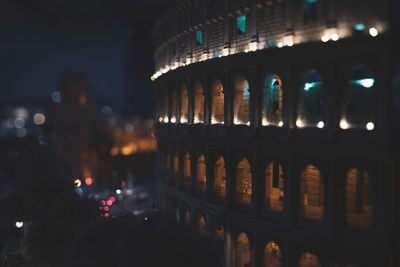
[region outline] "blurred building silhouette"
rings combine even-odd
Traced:
[[[158,21],[153,31],[155,50],[156,72],[151,78],[157,86],[157,102],[158,174],[162,181],[162,208],[175,216],[177,220],[197,223],[200,230],[221,238],[221,254],[226,266],[298,266],[302,267],[337,266],[399,266],[398,243],[399,203],[397,134],[399,129],[399,69],[393,60],[392,39],[395,25],[390,16],[395,6],[393,1],[352,1],[314,0],[298,1],[218,0],[198,1],[183,0],[170,7]]]

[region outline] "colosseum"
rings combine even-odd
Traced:
[[[157,95],[156,128],[159,147],[156,172],[160,179],[161,209],[183,223],[197,224],[200,232],[220,240],[220,254],[225,267],[237,267],[321,267],[400,266],[398,226],[399,216],[399,146],[398,135],[400,127],[400,69],[394,62],[392,11],[396,1],[351,0],[183,0],[175,3],[159,18],[153,30],[156,72],[151,78],[155,82]]]

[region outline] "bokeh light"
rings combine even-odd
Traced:
[[[45,123],[46,119],[44,114],[40,113],[36,113],[33,118],[34,124],[39,125],[41,125]]]
[[[88,176],[85,180],[86,185],[90,186],[90,184],[91,186],[94,182],[93,178],[89,177]]]

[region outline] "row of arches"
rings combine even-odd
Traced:
[[[234,249],[235,267],[244,267],[251,266],[252,260],[253,259],[250,239],[245,232],[240,232],[234,240]],[[283,254],[280,247],[276,241],[268,241],[264,247],[263,252],[263,262],[265,267],[283,267]],[[320,267],[321,265],[317,256],[309,252],[305,252],[299,256],[297,267]],[[225,228],[221,223],[217,223],[213,231],[214,236],[220,240],[223,247],[220,251],[226,256],[225,241]],[[206,216],[202,215],[195,221],[198,231],[203,234],[207,234],[207,221]],[[192,213],[187,206],[184,210],[184,221],[188,224],[191,220]]]
[[[259,105],[253,110],[260,110],[260,123],[264,126],[276,126],[281,127],[286,124],[283,114],[286,100],[288,94],[283,80],[276,72],[266,75],[261,86],[263,90],[254,90],[258,85],[254,82],[249,82],[245,75],[238,75],[233,82],[233,95],[232,99],[233,123],[238,124],[250,125],[250,110],[252,105]],[[209,85],[210,108],[206,104],[206,91],[202,82],[196,81],[192,84],[193,89],[190,94],[186,83],[182,83],[179,90],[173,89],[165,98],[164,117],[160,117],[160,121],[176,123],[203,123],[207,121],[206,114],[210,112],[210,124],[223,124],[225,117],[225,91],[223,82],[217,78],[212,80]],[[374,121],[374,95],[375,79],[372,69],[360,63],[351,69],[344,83],[345,90],[342,90],[341,121],[340,127],[344,129],[352,127],[365,127],[367,123]],[[327,86],[323,77],[316,69],[310,69],[300,76],[296,96],[296,126],[300,128],[305,127],[316,127],[323,128],[327,117],[327,94],[326,90]],[[251,101],[252,93],[255,100]],[[188,114],[191,109],[193,114]],[[193,102],[189,101],[193,96]],[[193,120],[189,119],[192,115]]]
[[[349,168],[345,175],[345,208],[346,222],[348,226],[362,228],[368,228],[372,227],[373,217],[373,210],[372,187],[370,175],[366,170],[359,168]],[[324,176],[319,168],[315,165],[309,164],[301,171],[298,188],[299,199],[299,212],[302,217],[315,220],[322,220],[324,216],[325,198],[325,185]],[[281,162],[277,160],[272,160],[265,165],[262,183],[264,187],[264,209],[279,212],[284,211],[285,187],[285,173]],[[253,201],[253,170],[247,158],[243,157],[237,163],[233,172],[234,186],[234,198],[237,203],[243,205],[251,205]],[[183,159],[183,185],[190,185],[192,178],[195,186],[198,191],[202,192],[206,191],[207,185],[207,177],[205,156],[202,154],[194,161],[196,172],[193,176],[190,172],[192,163],[189,151],[185,152]],[[213,182],[211,191],[218,198],[225,199],[227,194],[227,173],[225,160],[223,156],[219,156],[212,164],[212,168]],[[173,182],[178,183],[179,163],[179,153],[175,151],[173,162]],[[167,153],[167,160],[166,165],[169,169],[169,161],[170,154]]]

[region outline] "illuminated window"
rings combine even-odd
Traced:
[[[236,241],[236,267],[246,267],[250,266],[251,262],[251,255],[250,242],[247,235],[245,233],[241,233],[238,237]]]
[[[276,40],[269,40],[268,42],[268,46],[271,47],[276,47],[277,45],[277,44]]]
[[[223,156],[219,157],[215,163],[214,170],[214,191],[216,195],[222,198],[225,198],[226,194],[226,175],[225,162]]]
[[[189,223],[191,219],[191,212],[190,208],[186,207],[184,210],[184,218],[186,223]]]
[[[237,17],[237,26],[238,30],[242,33],[245,33],[246,31],[246,17],[244,14],[243,16]]]
[[[217,80],[212,83],[211,92],[211,123],[223,123],[224,119],[224,96],[222,83],[218,80]]]
[[[275,242],[271,241],[265,246],[264,253],[264,267],[281,267],[282,265],[282,255],[281,251],[279,247]]]
[[[180,116],[180,122],[183,123],[187,123],[188,121],[188,93],[187,86],[184,84],[181,89],[181,94],[180,111],[181,109]]]
[[[283,182],[283,175],[282,166],[276,161],[271,161],[267,166],[265,170],[265,208],[269,210],[279,211],[283,211],[283,201],[284,195]]]
[[[374,106],[373,91],[375,83],[375,80],[371,70],[363,65],[358,65],[352,69],[349,78],[347,85],[347,91],[345,107],[345,117],[351,128],[352,127],[357,127],[364,128],[368,122],[374,122]]]
[[[242,158],[238,164],[237,166],[236,175],[236,187],[237,201],[241,203],[249,205],[250,203],[251,205],[252,187],[252,177],[251,168],[250,164],[246,158]]]
[[[198,44],[202,44],[203,43],[202,36],[202,32],[200,31],[196,31],[196,40]]]
[[[320,171],[316,166],[312,165],[308,165],[304,170],[300,178],[300,207],[301,215],[306,218],[317,220],[321,220],[323,218],[324,208],[324,188],[323,179],[321,175]]]
[[[305,20],[315,20],[317,17],[317,6],[318,0],[303,0],[305,1],[304,4]]]
[[[356,168],[352,168],[347,172],[346,181],[346,221],[349,226],[363,228],[370,228],[372,225],[372,217],[373,213],[371,188],[371,180],[367,172]]]
[[[321,265],[319,261],[318,257],[310,253],[305,253],[303,254],[302,254],[299,260],[299,267],[321,267]]]
[[[184,157],[184,169],[183,171],[184,175],[184,179],[183,177],[184,184],[189,184],[190,182],[191,175],[190,162],[190,154],[188,153],[186,153]]]
[[[197,189],[201,191],[205,191],[206,189],[206,168],[205,159],[204,155],[202,155],[198,158],[197,163]]]
[[[365,30],[365,25],[363,23],[359,23],[354,25],[354,30],[358,32],[361,32]]]
[[[173,162],[173,178],[176,180],[178,178],[179,166],[179,154],[177,150],[174,155]]]
[[[202,84],[200,82],[196,82],[194,85],[194,123],[203,123],[204,121],[204,92]]]
[[[322,113],[323,109],[324,101],[323,103],[324,95],[322,76],[314,69],[309,71],[303,75],[301,85],[299,89],[299,96],[298,115],[296,123],[298,127],[308,126],[312,126],[316,127],[320,121],[323,121]]]
[[[220,57],[220,52],[219,51],[215,51],[214,53],[214,57],[217,57],[215,58]]]
[[[282,122],[283,98],[282,82],[279,76],[275,74],[267,75],[264,81],[263,94],[262,119],[262,126],[273,125],[278,126]]]
[[[243,77],[239,77],[235,79],[234,92],[234,123],[237,124],[246,124],[249,122],[250,108],[250,97],[249,84],[247,80]]]
[[[199,232],[201,233],[205,233],[206,227],[206,221],[204,216],[201,216],[197,223]]]

